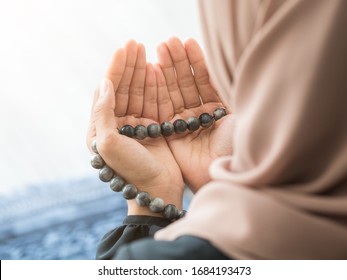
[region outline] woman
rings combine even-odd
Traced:
[[[158,47],[159,65],[146,64],[143,46],[131,41],[125,48],[117,51],[107,76],[96,95],[88,139],[89,147],[95,137],[99,153],[108,165],[126,180],[155,196],[162,197],[167,204],[175,204],[180,210],[184,180],[196,193],[186,216],[172,223],[129,200],[129,216],[123,225],[105,236],[98,249],[98,258],[171,259],[244,259],[347,259],[347,129],[346,124],[347,82],[343,74],[347,72],[347,39],[344,35],[346,1],[201,1],[201,9],[211,74],[221,98],[210,83],[201,51],[195,41],[189,40],[183,46],[176,37]],[[218,107],[225,107],[230,114],[219,120],[212,127],[191,133],[138,141],[119,134],[117,129],[126,124],[134,125],[183,119],[206,112],[210,114]]]

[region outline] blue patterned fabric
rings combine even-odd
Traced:
[[[127,213],[126,201],[117,193],[112,192],[107,184],[102,183],[96,178],[88,178],[80,180],[59,182],[28,187],[24,193],[0,197],[0,259],[4,260],[17,259],[63,259],[67,260],[74,259],[95,259],[96,246],[105,233],[121,224]],[[187,200],[184,205],[187,207]]]
[[[121,224],[126,214],[126,201],[118,194],[113,192],[104,184],[97,179],[88,179],[73,181],[67,181],[30,187],[23,193],[0,198],[0,259],[94,259],[97,244],[105,232]]]

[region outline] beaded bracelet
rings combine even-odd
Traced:
[[[160,198],[151,198],[149,193],[143,191],[139,191],[135,185],[126,183],[125,180],[115,173],[105,162],[98,152],[96,144],[96,140],[93,140],[92,149],[94,153],[91,158],[91,162],[92,168],[99,169],[99,177],[101,181],[106,182],[110,182],[110,187],[113,191],[118,192],[122,192],[123,197],[128,200],[136,198],[135,199],[138,205],[144,207],[148,207],[151,212],[156,213],[162,213],[164,218],[171,220],[176,220],[183,217],[187,211],[183,210],[178,210],[176,206],[172,204],[165,205],[164,201]]]
[[[175,120],[173,124],[170,122],[164,122],[160,125],[155,123],[151,124],[146,128],[146,127],[142,125],[138,125],[134,127],[130,125],[125,125],[119,129],[119,133],[126,136],[140,140],[144,140],[147,136],[151,138],[156,138],[161,135],[165,137],[171,136],[174,133],[184,133],[187,129],[192,132],[197,130],[201,127],[206,128],[210,127],[214,122],[220,119],[226,115],[226,112],[224,108],[217,108],[214,112],[212,117],[209,113],[204,113],[199,116],[199,118],[195,117],[190,117],[185,121],[181,119]]]
[[[116,192],[121,192],[124,198],[128,200],[135,199],[138,205],[142,207],[148,207],[151,212],[156,213],[162,213],[163,217],[169,220],[176,220],[181,218],[186,214],[186,210],[178,210],[176,206],[172,204],[167,204],[166,207],[162,198],[151,198],[148,192],[140,191],[134,184],[128,184],[107,165],[97,150],[96,140],[93,140],[92,145],[92,149],[94,153],[91,158],[91,162],[92,168],[99,169],[99,177],[102,182],[110,182],[110,188]],[[195,131],[201,127],[206,128],[210,127],[213,123],[226,115],[226,112],[224,108],[217,108],[214,112],[212,116],[207,113],[200,114],[199,118],[191,117],[186,121],[180,119],[176,120],[173,124],[169,122],[163,122],[160,126],[157,124],[152,124],[147,127],[139,125],[134,128],[130,125],[123,126],[119,131],[121,134],[141,140],[147,137],[155,138],[160,136],[161,133],[164,136],[171,136],[174,132],[179,133],[184,133],[186,130]]]

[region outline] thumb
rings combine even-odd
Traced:
[[[114,113],[115,105],[115,97],[114,88],[112,83],[109,79],[105,78],[101,81],[99,88],[99,96],[94,108],[94,116],[96,132],[97,138],[102,139],[107,139],[110,134],[114,134],[117,125]]]

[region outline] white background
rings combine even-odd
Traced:
[[[201,42],[197,2],[193,0],[71,0],[0,0],[0,180],[0,194],[20,190],[30,184],[95,175],[89,164],[89,153],[84,143],[93,91],[104,74],[114,50],[124,45],[126,41],[132,38],[145,44],[148,52],[148,61],[156,62],[155,48],[158,44],[174,35],[184,40],[192,36]]]

